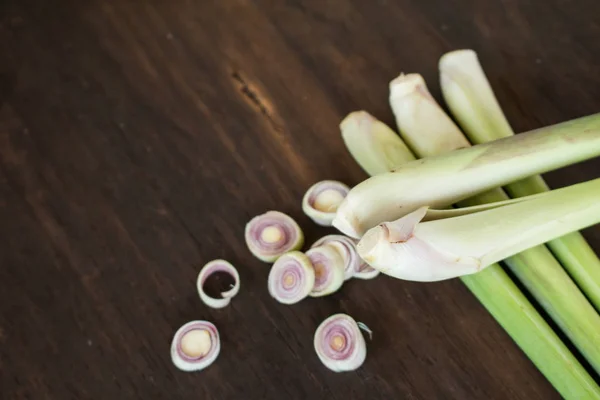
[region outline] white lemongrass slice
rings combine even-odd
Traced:
[[[350,371],[355,370],[361,366],[366,358],[366,344],[358,325],[354,319],[346,314],[341,313],[330,316],[320,324],[315,333],[314,340],[314,348],[319,358],[324,365],[331,370],[337,372]]]
[[[298,251],[294,251],[282,255],[273,265],[269,274],[268,281],[268,289],[271,296],[281,303],[286,304],[294,304],[307,297],[314,287],[315,279],[315,273],[310,259],[304,254]]]
[[[350,189],[348,186],[341,182],[333,180],[327,180],[318,182],[309,188],[305,194],[302,201],[302,209],[306,215],[319,225],[324,226],[330,226],[336,214],[337,209],[344,199]]]
[[[171,346],[171,358],[174,365],[179,369],[183,371],[198,371],[207,367],[213,363],[219,355],[220,349],[220,340],[218,330],[211,322],[200,320],[188,322],[178,329],[173,338]]]
[[[373,267],[388,275],[401,279],[416,281],[437,281],[474,273],[498,261],[571,232],[583,229],[600,222],[600,178],[595,180],[551,191],[539,196],[533,196],[522,201],[491,209],[457,217],[421,222],[427,211],[426,206],[395,221],[383,223],[367,231],[357,246],[358,254]]]
[[[277,211],[269,211],[265,213],[257,216],[247,223],[245,230],[245,240],[248,247],[252,254],[259,259],[266,262],[273,262],[283,254],[295,250],[299,250],[304,243],[304,237],[303,232],[294,219],[284,213]]]
[[[330,294],[340,289],[344,281],[344,260],[336,248],[329,245],[324,245],[307,250],[305,254],[310,260],[315,272],[315,283],[310,295],[312,297],[318,297]]]
[[[240,280],[238,272],[232,264],[225,260],[218,259],[208,262],[201,270],[197,279],[197,289],[200,297],[203,302],[210,307],[215,308],[222,308],[228,305],[233,297],[239,292],[240,286]],[[235,282],[231,289],[221,293],[222,298],[214,298],[205,293],[204,289],[204,285],[209,276],[217,272],[224,272],[230,275],[234,278]]]
[[[359,272],[362,262],[356,250],[356,244],[355,240],[343,235],[332,234],[323,237],[316,241],[311,247],[312,248],[318,247],[326,244],[336,248],[344,260],[345,264],[344,269],[344,279],[347,280],[353,277],[357,273]]]

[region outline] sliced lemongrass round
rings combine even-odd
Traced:
[[[366,358],[366,344],[357,323],[353,318],[346,314],[341,313],[332,315],[323,321],[316,330],[314,338],[314,348],[319,358],[326,367],[335,372],[350,371],[354,370],[360,367]]]
[[[233,297],[239,292],[240,286],[240,280],[238,272],[229,262],[221,259],[217,259],[209,262],[201,269],[197,279],[197,289],[201,299],[207,306],[214,308],[222,308],[228,305]],[[204,290],[204,285],[209,276],[217,272],[224,272],[230,275],[234,278],[235,282],[231,288],[231,289],[221,293],[222,298],[214,298],[208,295]]]
[[[356,250],[356,243],[353,239],[343,235],[336,234],[332,234],[323,237],[316,241],[311,247],[312,248],[318,247],[326,244],[336,248],[344,260],[345,265],[344,268],[344,279],[347,280],[353,277],[356,272],[359,272],[359,268],[362,262]]]
[[[348,186],[338,181],[330,180],[325,180],[312,185],[303,197],[302,206],[304,213],[316,223],[322,226],[331,226],[332,222],[335,217],[338,206],[342,203],[350,189]]]
[[[380,274],[380,271],[372,267],[361,259],[361,262],[358,271],[354,273],[353,277],[359,279],[367,280],[372,279],[376,277]]]
[[[247,246],[253,255],[259,259],[266,262],[273,262],[282,255],[290,251],[299,250],[304,243],[304,236],[302,231],[298,224],[289,216],[283,213],[276,211],[269,211],[261,215],[258,215],[248,222],[245,228],[245,238]]]
[[[338,290],[342,285],[344,281],[344,268],[345,262],[338,250],[334,247],[327,244],[309,249],[305,254],[310,260],[315,272],[315,282],[309,296],[314,297],[324,296],[332,293]]]
[[[298,302],[307,297],[313,288],[315,281],[315,273],[310,259],[304,254],[298,251],[292,251],[281,256],[273,265],[269,274],[268,283],[268,289],[271,296],[281,303],[286,304],[293,304]]]
[[[220,351],[220,340],[218,331],[214,324],[210,322],[201,320],[197,320],[186,323],[178,329],[173,338],[171,346],[171,355],[172,361],[177,368],[184,371],[198,371],[207,367],[213,363],[218,356]]]

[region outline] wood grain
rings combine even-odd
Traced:
[[[600,94],[600,6],[594,0],[547,0],[483,2],[464,0],[396,1],[384,0],[230,1],[76,1],[6,0],[0,10],[0,399],[551,399],[559,396],[459,281],[430,284],[409,283],[382,277],[373,281],[350,281],[336,294],[286,307],[269,298],[266,288],[268,266],[251,257],[243,242],[243,226],[253,216],[272,208],[289,213],[305,228],[308,244],[331,230],[316,227],[300,212],[301,195],[317,179],[337,179],[354,185],[366,177],[344,149],[337,124],[350,111],[364,108],[388,123],[394,122],[387,103],[387,83],[401,72],[421,72],[438,98],[437,60],[446,51],[469,46],[477,51],[510,121],[518,132],[600,111]],[[334,312],[347,312],[375,331],[366,363],[355,373],[335,374],[325,369],[312,350],[312,335],[319,322]],[[181,373],[170,362],[169,345],[176,328],[191,319],[210,319],[220,328],[223,349],[217,362],[201,373]],[[202,305],[195,291],[195,279],[201,265],[217,257],[229,259],[240,271],[243,288],[227,309],[213,310]],[[556,187],[597,177],[600,165],[597,159],[546,175],[551,186]],[[594,227],[584,233],[600,252],[600,229]]]

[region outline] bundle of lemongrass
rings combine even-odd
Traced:
[[[539,174],[595,157],[600,156],[600,113],[514,136],[474,52],[463,50],[444,54],[439,63],[443,95],[462,132],[431,96],[421,76],[417,74],[402,75],[390,82],[390,105],[395,116],[400,138],[393,130],[364,111],[352,112],[340,125],[345,144],[355,159],[371,177],[350,190],[338,209],[332,224],[346,235],[360,239],[357,248],[360,256],[374,268],[392,277],[417,281],[435,281],[457,277],[462,280],[560,393],[567,399],[600,399],[600,389],[582,365],[497,263],[502,260],[596,371],[600,374],[600,318],[594,306],[600,310],[600,260],[577,231],[600,222],[600,179],[550,191]],[[454,203],[460,208],[449,208]]]

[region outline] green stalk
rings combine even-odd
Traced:
[[[511,270],[578,349],[596,371],[600,373],[600,317],[566,272],[545,246],[541,245],[504,260]],[[435,101],[430,95],[422,77],[417,74],[395,79],[390,85],[390,104],[395,113],[400,134],[404,138],[410,137],[410,141],[420,141],[421,137],[417,129],[407,129],[407,127],[419,126],[418,122],[412,119],[420,118],[439,121],[439,127],[431,126],[430,132],[434,129],[440,136],[449,131],[460,132],[460,129],[449,119],[441,116],[446,113],[440,107],[430,108],[428,113],[415,112],[407,115],[403,110],[412,109],[417,105]],[[459,204],[462,205],[475,205],[487,202],[505,201],[509,198],[500,188],[487,193],[484,198],[475,197]],[[426,157],[436,155],[423,153],[418,156]],[[406,87],[412,87],[413,91],[408,91]]]
[[[600,399],[600,389],[586,371],[561,340],[499,265],[495,264],[477,274],[466,276],[460,278],[473,294],[503,328],[559,393],[566,399]],[[381,146],[377,136],[372,134],[369,128],[377,120],[365,112],[360,112],[362,120],[368,123],[352,123],[352,113],[347,117],[341,127],[344,140],[353,157],[366,170],[365,165],[372,165],[372,160],[376,159],[378,154],[381,159],[385,159],[385,165],[389,165],[390,170],[406,162],[414,160],[414,156],[397,135],[385,135],[385,142],[400,150],[394,153],[382,150],[388,146]],[[372,175],[385,172],[384,168],[374,173],[366,172]],[[387,125],[387,132],[393,132]],[[360,142],[360,146],[353,145]],[[397,145],[391,145],[395,141]]]
[[[460,50],[445,54],[440,60],[439,66],[442,91],[447,104],[466,134],[473,143],[478,144],[513,136],[514,132],[507,120],[499,104],[475,52],[471,50]],[[599,311],[600,309],[600,259],[579,232],[575,232],[551,241],[546,244]],[[541,176],[537,175],[506,185],[506,189],[511,197],[521,197],[548,191],[548,187]]]

